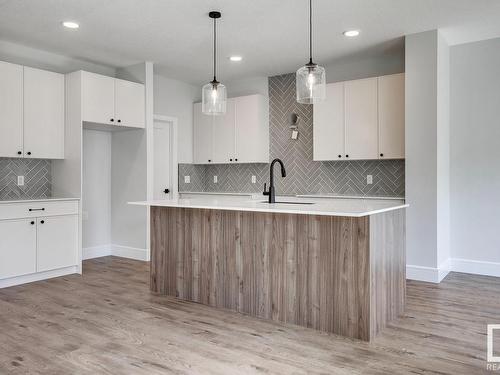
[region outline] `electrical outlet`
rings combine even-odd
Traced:
[[[184,176],[184,183],[189,184],[190,182],[190,176],[188,175],[189,176]]]
[[[218,183],[218,176],[216,175],[213,176],[213,181],[215,184]]]
[[[367,175],[367,184],[373,184],[373,179],[372,175]]]
[[[254,175],[252,175],[251,180],[252,184],[256,184],[256,176]]]
[[[17,176],[17,185],[20,186],[24,186],[24,176]]]

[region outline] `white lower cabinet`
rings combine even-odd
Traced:
[[[36,250],[36,221],[33,219],[20,219],[18,220],[10,220],[0,221],[0,279],[24,275],[36,272],[36,263],[37,259]]]
[[[78,233],[78,215],[69,215],[64,216],[45,217],[37,219],[37,271],[39,272],[77,265]]]
[[[79,226],[78,201],[73,200],[65,201],[40,201],[13,203],[0,203],[0,287],[10,286],[61,275],[78,272],[81,261],[79,254]]]

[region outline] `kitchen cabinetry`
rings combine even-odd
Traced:
[[[65,100],[64,95],[64,75],[57,73],[26,67],[24,67],[24,156],[34,158],[59,159],[64,158],[64,104]]]
[[[83,121],[93,123],[128,127],[145,128],[145,98],[144,85],[137,83],[123,80],[87,72],[82,72],[82,97],[83,111],[82,115]]]
[[[0,157],[19,157],[23,155],[23,67],[19,65],[4,62],[0,62]]]
[[[396,74],[387,76],[379,77],[378,84],[378,113],[379,135],[379,158],[398,159],[405,157],[405,85],[404,74]]]
[[[47,71],[4,62],[0,62],[0,157],[20,157],[54,159],[64,159],[64,75]]]
[[[378,159],[378,138],[377,99],[377,78],[365,79],[345,82],[345,157],[350,160],[369,159]]]
[[[322,161],[335,160],[341,160],[345,158],[345,142],[344,89],[344,82],[327,85],[326,90],[326,96],[328,101],[328,105],[314,105],[313,110],[314,127],[313,128],[313,138],[314,160]]]
[[[269,120],[267,99],[261,95],[250,95],[228,99],[226,114],[221,116],[211,116],[201,113],[201,103],[194,103],[194,164],[231,163],[269,163]]]
[[[24,219],[0,221],[0,236],[1,240],[0,249],[0,279],[28,274],[36,272],[36,224],[34,219]]]
[[[79,223],[78,219],[79,205],[77,200],[55,200],[53,201],[31,201],[15,203],[0,203],[0,266],[0,287],[4,287],[61,275],[78,272],[81,261],[79,254]]]
[[[404,158],[404,74],[396,74],[387,76],[328,84],[327,89],[327,97],[325,101],[313,106],[313,150],[314,160],[322,161],[333,160],[356,160],[395,159]]]

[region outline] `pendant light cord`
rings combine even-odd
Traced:
[[[310,59],[309,63],[312,64],[312,0],[309,0],[310,5],[309,10],[309,33],[310,31],[309,40],[310,58]]]
[[[214,83],[216,80],[216,18],[214,18],[214,57],[213,55],[214,63]]]

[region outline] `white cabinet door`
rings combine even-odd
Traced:
[[[405,81],[404,74],[387,75],[378,78],[378,107],[379,129],[379,159],[401,159],[405,157]]]
[[[82,72],[82,87],[83,121],[106,124],[116,124],[114,112],[115,100],[114,101],[115,80],[114,78],[86,72]]]
[[[239,163],[261,162],[265,163],[269,162],[269,122],[267,98],[261,95],[249,95],[235,98],[235,161]]]
[[[38,232],[37,241],[37,272],[46,271],[76,265],[78,256],[78,215],[66,215],[64,216],[57,216],[42,218],[38,218],[37,228]]]
[[[213,116],[213,156],[212,163],[229,163],[234,161],[235,155],[235,103],[234,99],[227,99],[226,111],[225,115]]]
[[[313,105],[313,159],[317,161],[340,160],[345,159],[345,125],[344,102],[344,82],[334,83],[326,85],[326,100],[321,103]]]
[[[366,159],[378,159],[378,125],[377,84],[377,78],[365,79],[345,82],[346,145],[345,155],[347,160]]]
[[[144,85],[138,83],[117,79],[115,79],[115,124],[131,127],[145,128],[145,96]]]
[[[202,113],[201,103],[195,103],[193,107],[194,109],[194,121],[193,138],[194,140],[193,145],[194,149],[193,155],[195,164],[207,164],[212,162],[213,157],[212,148],[213,126],[214,116],[206,115]]]
[[[23,153],[23,67],[20,65],[12,64],[4,62],[0,62],[0,157],[22,157]]]
[[[65,104],[64,87],[64,75],[57,73],[26,67],[24,67],[24,153],[25,157],[33,158],[60,159],[64,159],[64,108]]]
[[[21,219],[19,220],[14,220],[0,221],[0,279],[18,276],[36,272],[36,219]]]

